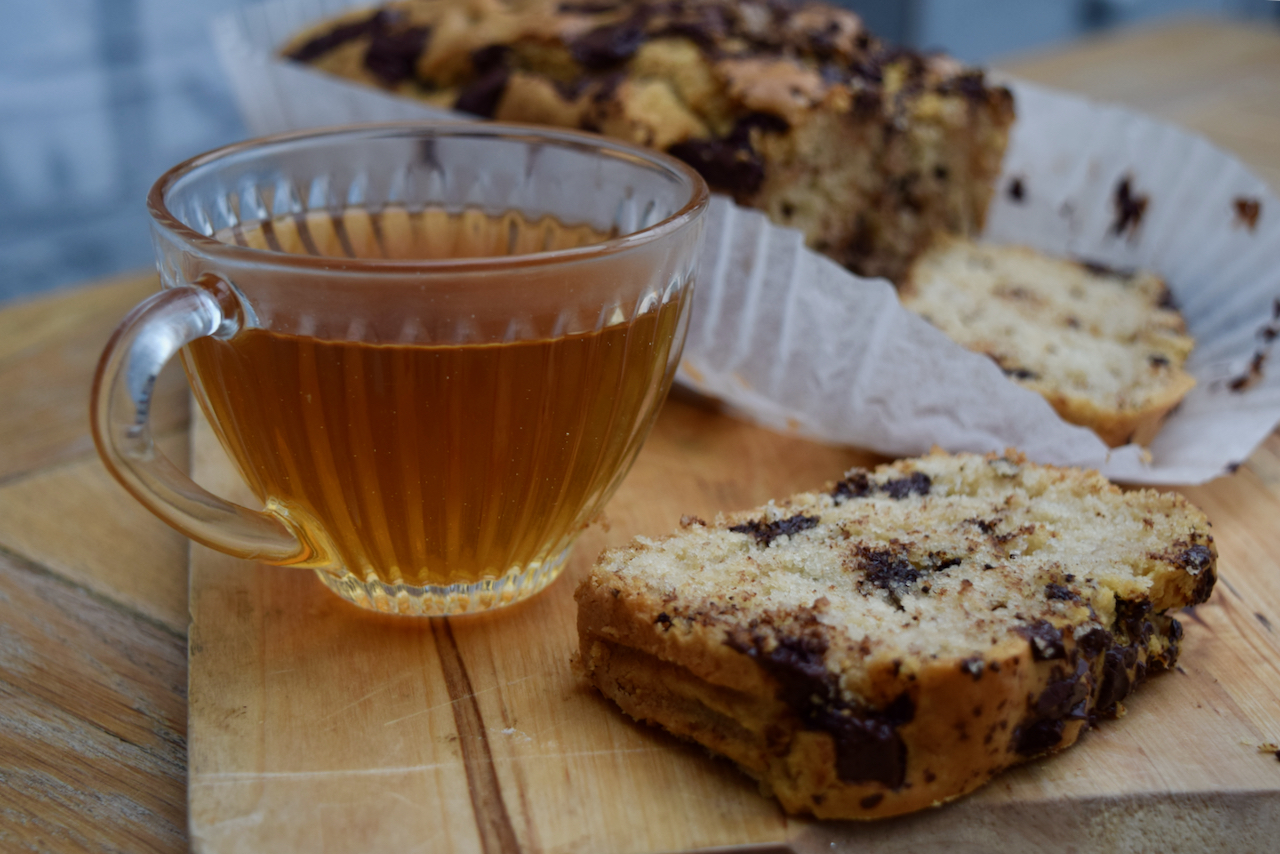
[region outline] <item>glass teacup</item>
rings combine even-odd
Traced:
[[[577,132],[493,124],[461,123],[363,126],[282,135],[221,148],[175,167],[158,180],[148,198],[163,289],[128,315],[104,352],[94,387],[94,437],[106,465],[140,502],[190,538],[236,557],[315,569],[327,586],[356,605],[386,612],[433,616],[495,608],[534,594],[557,576],[578,533],[608,500],[633,462],[672,381],[685,335],[707,190],[696,172],[668,157]],[[224,501],[199,488],[157,452],[147,420],[152,386],[164,363],[179,351],[197,399],[221,443],[264,508],[261,512]]]

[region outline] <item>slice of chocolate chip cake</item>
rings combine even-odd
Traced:
[[[1166,416],[1196,383],[1183,366],[1195,344],[1162,279],[1148,272],[1123,273],[1097,266],[1048,257],[1027,247],[986,245],[959,238],[943,238],[914,262],[899,292],[903,305],[925,317],[957,343],[994,359],[1011,379],[1044,396],[1064,420],[1093,429],[1110,447],[1133,442],[1146,445],[1154,438]]]
[[[726,755],[777,797],[787,811],[832,818],[879,818],[938,804],[972,791],[1005,767],[1071,746],[1095,718],[1115,717],[1132,688],[1175,662],[1182,630],[1170,611],[1207,600],[1215,582],[1216,552],[1206,517],[1177,494],[1122,491],[1094,472],[1033,465],[1011,452],[1003,456],[935,454],[849,474],[822,493],[806,493],[710,522],[686,518],[679,532],[658,540],[641,538],[603,555],[577,591],[581,669],[600,690],[630,715]]]
[[[936,233],[970,233],[980,229],[1013,118],[1012,98],[1005,88],[988,86],[981,71],[964,68],[950,59],[888,47],[868,33],[857,16],[836,6],[780,0],[402,0],[321,23],[284,45],[283,55],[336,75],[497,120],[580,127],[667,151],[697,167],[713,187],[805,233],[809,245],[862,274],[897,277]]]

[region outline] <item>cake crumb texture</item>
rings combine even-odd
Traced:
[[[957,343],[992,358],[1013,381],[1044,396],[1064,420],[1092,429],[1110,446],[1151,443],[1166,416],[1196,383],[1184,366],[1194,344],[1163,280],[1150,272],[1120,272],[1096,265],[1049,257],[1026,247],[983,244],[965,239],[944,236],[914,262],[899,293],[904,306],[924,316]]]
[[[937,453],[868,470],[855,469],[828,487],[706,522],[687,516],[678,532],[605,552],[578,589],[579,666],[590,681],[625,712],[727,756],[774,794],[787,811],[827,818],[880,818],[939,804],[972,791],[1007,766],[1067,748],[1095,720],[1122,715],[1124,699],[1144,680],[1175,665],[1182,631],[1170,611],[1207,600],[1215,582],[1216,551],[1205,515],[1176,494],[1151,490],[1123,492],[1097,473],[1029,464],[1020,455],[950,455]]]

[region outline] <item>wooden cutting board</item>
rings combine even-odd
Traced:
[[[1011,770],[972,796],[940,809],[871,825],[789,819],[728,763],[627,718],[582,683],[570,667],[575,645],[573,589],[601,547],[671,530],[685,512],[706,516],[820,485],[854,464],[873,464],[874,457],[758,430],[689,401],[672,400],[602,522],[581,538],[564,577],[536,599],[493,615],[426,621],[365,613],[331,595],[310,572],[257,566],[193,546],[190,571],[189,797],[191,841],[196,852],[376,851],[549,852],[769,851],[1200,850],[1274,851],[1280,834],[1280,760],[1258,746],[1280,740],[1280,446],[1274,435],[1241,473],[1188,493],[1212,518],[1221,551],[1221,582],[1211,600],[1183,619],[1186,635],[1180,667],[1148,684],[1127,703],[1127,717],[1104,724],[1063,755]],[[193,443],[195,478],[218,493],[247,498],[205,424],[197,419]]]

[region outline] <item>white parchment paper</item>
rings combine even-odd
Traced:
[[[1110,450],[1090,431],[1063,422],[1043,399],[1009,381],[991,360],[961,348],[901,305],[887,281],[863,279],[804,247],[800,233],[773,225],[763,216],[717,196],[710,211],[707,246],[700,264],[693,316],[678,381],[724,401],[741,416],[782,431],[898,456],[921,453],[936,445],[952,451],[986,451],[1017,447],[1035,461],[1095,468],[1114,479],[1137,484],[1198,484],[1235,469],[1280,421],[1280,365],[1270,365],[1270,352],[1280,321],[1280,199],[1236,159],[1191,133],[1123,108],[1098,103],[1011,80],[1018,114],[984,236],[991,241],[1026,244],[1043,251],[1116,267],[1152,269],[1165,277],[1198,343],[1187,367],[1199,383],[1167,421],[1147,453],[1134,445]],[[461,117],[356,85],[276,59],[272,52],[294,32],[351,4],[342,0],[275,0],[220,18],[213,35],[248,127],[256,134],[356,122]],[[1117,233],[1116,191],[1123,180],[1147,204],[1137,226]],[[1237,209],[1255,201],[1261,210],[1251,226]],[[1020,199],[1008,190],[1015,178],[1021,186]]]

